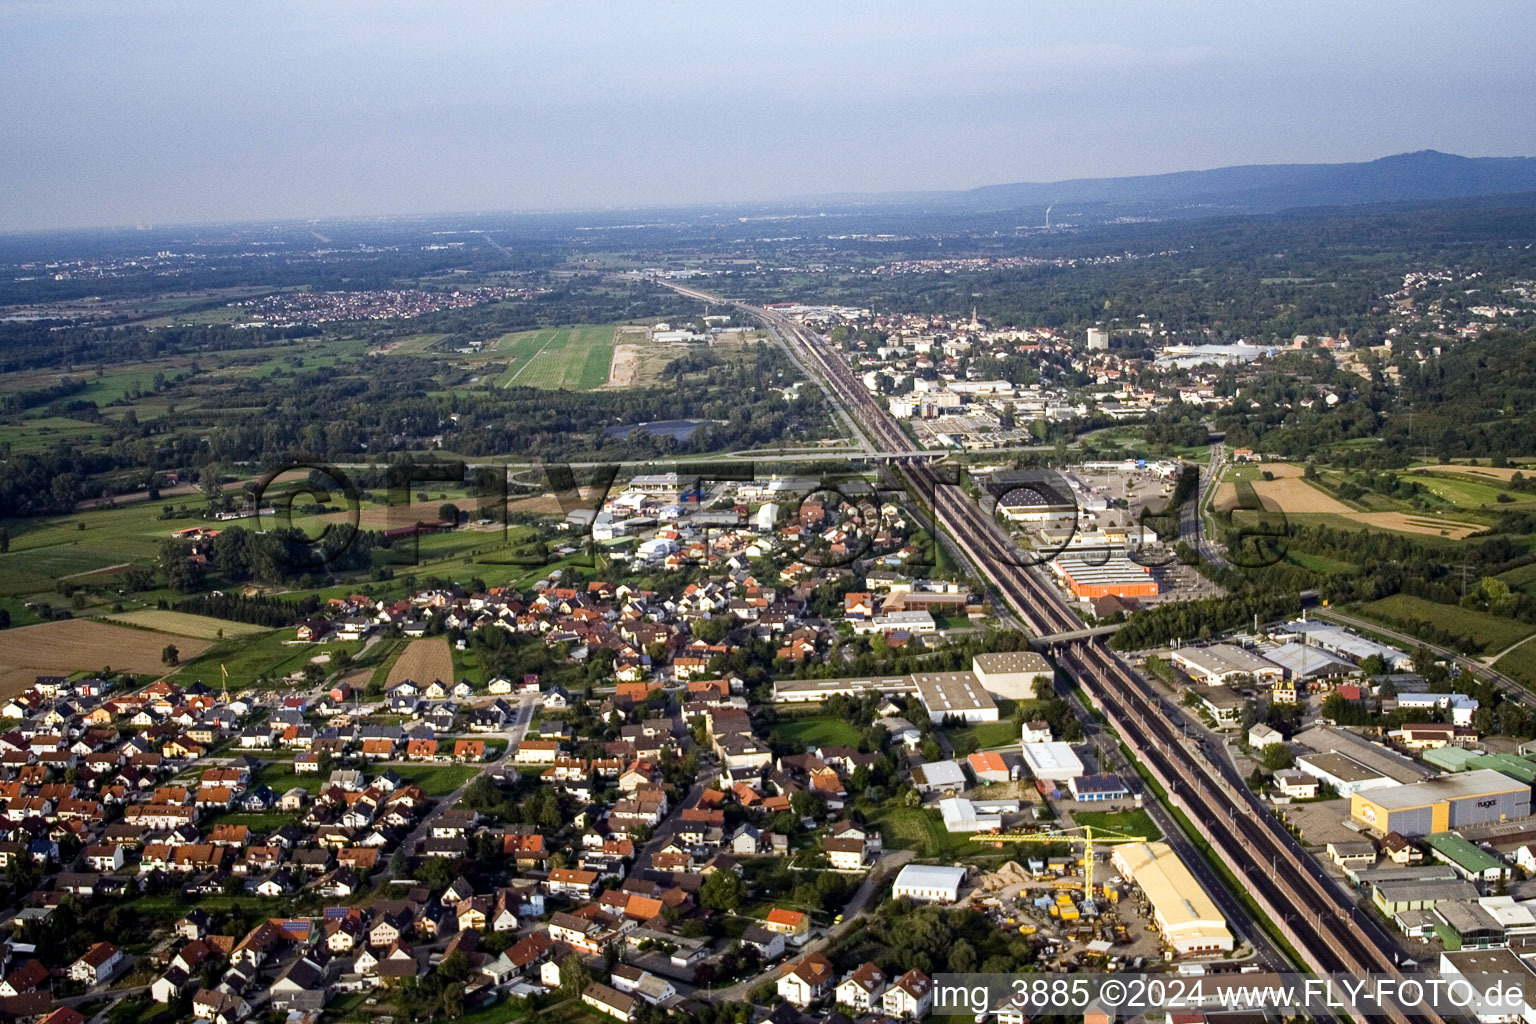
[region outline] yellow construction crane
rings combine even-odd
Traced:
[[[972,834],[972,842],[985,843],[1000,846],[1010,843],[1043,844],[1063,843],[1083,846],[1084,890],[1084,899],[1093,899],[1094,854],[1096,845],[1116,845],[1135,842],[1147,842],[1147,837],[1127,834],[1093,826],[1081,826],[1076,828],[1022,833],[990,832]]]

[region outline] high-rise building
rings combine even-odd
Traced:
[[[1107,351],[1109,347],[1109,334],[1107,330],[1100,328],[1089,328],[1087,332],[1087,346],[1090,351]]]

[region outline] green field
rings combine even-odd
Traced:
[[[973,740],[978,750],[982,750],[1017,744],[1020,737],[1020,726],[1013,721],[1018,702],[1007,699],[998,699],[999,720],[995,722],[983,722],[945,731],[951,742],[956,748],[967,740]],[[1034,706],[1034,701],[1026,701],[1026,717],[1031,713],[1028,709]]]
[[[1508,584],[1510,588],[1527,594],[1536,593],[1536,562],[1500,574],[1498,578]]]
[[[887,805],[868,819],[868,823],[878,828],[885,848],[913,850],[920,858],[935,858],[951,861],[961,858],[973,858],[989,848],[969,842],[968,834],[948,832],[938,811]]]
[[[1495,483],[1458,476],[1447,476],[1436,474],[1408,473],[1407,478],[1416,481],[1437,496],[1461,508],[1473,509],[1484,508],[1511,508],[1528,507],[1535,503],[1530,497],[1521,495]],[[1503,492],[1516,500],[1512,503],[1497,503],[1497,496]]]
[[[323,653],[335,654],[344,648],[356,656],[363,646],[361,641],[327,643],[315,645],[293,643],[294,633],[291,627],[272,631],[263,635],[227,639],[214,645],[197,658],[182,665],[172,677],[180,686],[199,680],[216,687],[224,679],[220,666],[227,669],[229,687],[247,687],[263,676],[275,684],[290,674],[301,670],[313,658]]]
[[[1492,666],[1498,671],[1507,675],[1531,689],[1536,690],[1536,641],[1531,641],[1522,644],[1498,659]]]
[[[416,764],[402,765],[391,765],[392,769],[409,783],[417,785],[428,797],[439,797],[449,794],[475,776],[481,769],[472,765],[420,765]]]
[[[1357,568],[1354,564],[1324,556],[1291,550],[1286,553],[1285,561],[1302,568],[1317,572],[1332,574],[1341,574],[1357,572]]]
[[[842,719],[830,716],[807,716],[807,717],[781,719],[773,728],[773,734],[779,741],[801,747],[819,747],[833,745],[856,745],[863,735],[854,725]]]
[[[1076,825],[1116,831],[1124,834],[1145,836],[1148,840],[1157,840],[1162,838],[1162,833],[1145,810],[1137,809],[1123,812],[1075,811],[1071,815]]]
[[[613,354],[615,327],[607,325],[542,330],[505,335],[498,340],[494,350],[497,357],[510,358],[511,364],[495,383],[502,387],[531,387],[554,390],[589,390],[607,383]]]
[[[1536,631],[1534,626],[1454,605],[1445,605],[1408,595],[1398,594],[1360,606],[1362,613],[1385,624],[1423,622],[1467,638],[1486,653],[1498,652]]]

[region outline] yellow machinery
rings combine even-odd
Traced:
[[[1085,899],[1093,899],[1093,878],[1096,847],[1147,841],[1147,838],[1092,826],[1082,826],[1077,828],[1024,833],[987,832],[973,834],[971,841],[999,846],[1010,843],[1039,844],[1063,843],[1084,848],[1082,862],[1084,871],[1083,894]]]

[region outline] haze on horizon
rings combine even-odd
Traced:
[[[0,122],[0,230],[358,215],[751,201],[821,193],[965,188],[996,183],[1154,173],[1240,164],[1355,161],[1429,147],[1470,156],[1536,154],[1536,81],[1527,62],[1536,9],[1513,3],[1480,5],[1476,18],[1455,5],[1415,2],[1362,6],[1315,3],[1255,7],[1193,2],[1176,5],[872,4],[500,4],[488,0],[289,2],[217,5],[169,0],[115,6],[70,0],[22,0],[0,5],[0,84],[7,108]]]

